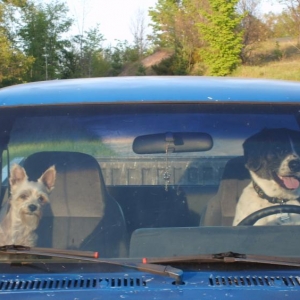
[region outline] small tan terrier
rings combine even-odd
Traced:
[[[9,180],[11,189],[10,203],[10,208],[0,224],[0,246],[7,245],[20,245],[32,247],[36,245],[37,235],[35,232],[42,216],[42,211],[44,206],[49,203],[49,195],[54,186],[56,175],[55,167],[53,166],[46,170],[36,182],[28,181],[28,178],[24,168],[16,164],[11,167]]]

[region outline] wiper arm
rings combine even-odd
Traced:
[[[161,265],[153,263],[149,263],[144,260],[146,259],[134,260],[130,260],[133,262],[125,261],[122,259],[118,260],[114,259],[98,259],[98,252],[85,251],[69,250],[58,249],[50,248],[46,248],[28,247],[20,245],[6,245],[4,246],[0,246],[0,253],[11,254],[25,254],[42,256],[63,258],[80,260],[99,263],[102,263],[126,267],[137,270],[159,275],[167,276],[175,279],[175,284],[182,284],[182,279],[183,271],[177,268],[170,266]]]
[[[228,263],[240,262],[257,263],[265,264],[280,265],[300,267],[300,258],[296,257],[281,257],[277,256],[257,255],[251,255],[232,252],[223,252],[225,253],[210,254],[206,254],[192,255],[162,258],[152,258],[144,259],[149,263],[179,263],[190,262],[207,263],[211,262]]]

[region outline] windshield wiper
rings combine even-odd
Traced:
[[[227,263],[236,262],[247,262],[256,263],[267,264],[278,265],[293,266],[300,267],[300,258],[298,257],[282,257],[278,256],[256,255],[242,254],[231,252],[227,252],[229,253],[223,253],[217,254],[215,255],[216,259],[220,259]]]
[[[228,263],[242,262],[255,263],[291,266],[300,267],[300,257],[282,257],[278,256],[256,255],[252,255],[237,253],[229,251],[229,252],[220,253],[214,254],[203,254],[182,256],[161,258],[145,258],[144,260],[148,263],[181,263],[190,262],[207,263],[211,262]]]
[[[0,246],[0,253],[3,252],[7,254],[25,254],[40,255],[67,258],[64,256],[69,256],[73,258],[75,257],[80,258],[86,257],[87,258],[95,258],[95,259],[99,257],[99,253],[97,252],[89,251],[69,250],[50,248],[45,248],[31,247],[20,245],[3,245],[5,246]]]
[[[28,247],[20,245],[5,245],[0,247],[0,254],[18,254],[16,255],[25,254],[52,257],[71,259],[108,264],[131,268],[136,270],[154,274],[166,276],[170,277],[174,279],[176,284],[181,284],[182,282],[183,271],[177,268],[170,266],[161,265],[154,263],[149,263],[144,260],[146,259],[131,259],[130,261],[123,259],[98,259],[98,252],[84,251],[70,250],[66,250],[50,248],[46,248]]]

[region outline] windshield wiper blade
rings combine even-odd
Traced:
[[[234,262],[245,262],[258,263],[265,264],[280,265],[291,266],[300,267],[300,258],[298,257],[285,257],[275,256],[259,255],[241,254],[232,252],[229,252],[225,253],[215,254],[216,258],[221,259],[225,262],[229,263]]]
[[[189,262],[208,263],[212,262],[227,263],[243,262],[252,263],[258,263],[265,264],[280,265],[300,267],[300,257],[282,257],[278,256],[256,255],[252,255],[233,252],[230,251],[228,252],[212,254],[204,254],[181,256],[161,258],[145,258],[146,263],[182,263]]]
[[[37,255],[52,256],[69,255],[73,258],[74,256],[79,257],[96,258],[100,257],[98,252],[89,251],[69,250],[50,248],[45,248],[31,247],[20,245],[3,245],[5,246],[0,246],[0,252],[4,252],[8,254],[30,254]]]
[[[91,262],[102,263],[126,267],[140,271],[143,271],[149,273],[166,276],[170,277],[174,279],[176,284],[182,284],[183,271],[177,268],[167,265],[168,266],[152,263],[148,263],[143,259],[133,259],[130,261],[122,259],[98,259],[98,252],[84,251],[71,250],[67,250],[51,248],[44,248],[30,247],[19,245],[5,245],[0,247],[0,253],[9,254],[18,254],[16,255],[25,254],[52,257],[71,259],[86,261]]]

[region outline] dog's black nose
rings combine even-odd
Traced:
[[[37,208],[37,206],[33,204],[30,204],[28,207],[31,212],[34,212]]]
[[[299,172],[300,170],[300,160],[291,160],[288,164],[291,171],[294,172]]]

